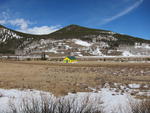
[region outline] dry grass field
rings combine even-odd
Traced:
[[[123,63],[115,62],[117,63],[109,62],[104,62],[88,61],[84,61],[73,64],[65,64],[60,62],[44,61],[2,61],[4,62],[0,62],[0,88],[7,88],[5,89],[18,88],[23,89],[25,88],[30,89],[34,89],[48,91],[53,93],[57,96],[64,95],[68,93],[69,92],[76,93],[74,92],[85,91],[91,91],[89,87],[98,88],[103,87],[103,86],[106,82],[112,85],[115,83],[127,84],[134,83],[145,85],[146,84],[150,84],[150,63]]]

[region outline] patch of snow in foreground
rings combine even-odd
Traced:
[[[83,106],[83,103],[88,103],[89,106],[91,105],[93,109],[101,109],[103,108],[104,113],[113,113],[111,112],[118,113],[132,113],[129,105],[129,101],[136,101],[135,99],[127,94],[120,94],[114,91],[112,91],[107,88],[102,88],[101,91],[97,92],[98,93],[90,92],[91,93],[83,92],[79,92],[76,94],[69,93],[69,94],[63,97],[57,97],[57,98],[53,95],[51,93],[34,90],[8,90],[0,89],[0,113],[3,112],[8,111],[9,113],[10,107],[10,103],[14,103],[18,110],[20,108],[24,100],[25,100],[32,104],[32,98],[36,99],[36,102],[41,102],[41,96],[45,96],[47,98],[45,99],[51,100],[51,103],[55,101],[55,103],[58,98],[63,98],[66,100],[65,102],[74,100],[74,104],[72,105],[74,109],[78,109],[82,107],[80,106]],[[88,97],[88,102],[86,100]]]
[[[41,98],[41,96],[45,96],[48,98],[46,99],[54,100],[55,98],[52,94],[45,92],[43,92],[35,90],[17,90],[13,89],[9,90],[0,89],[0,113],[10,112],[11,110],[11,105],[17,106],[15,107],[18,109],[20,109],[22,106],[24,102],[24,100],[28,100],[26,102],[32,103],[33,99],[38,101],[42,101],[40,100]]]
[[[88,47],[92,45],[93,44],[88,43],[88,42],[77,39],[73,39],[73,41],[74,43],[79,45]]]

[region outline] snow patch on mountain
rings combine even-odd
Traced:
[[[91,54],[97,56],[103,56],[103,55],[99,48],[98,47],[93,51],[91,51]]]
[[[0,28],[0,35],[1,39],[0,37],[0,42],[4,42],[8,39],[17,38],[15,39],[23,38],[23,37],[18,35],[14,32],[13,32],[10,30],[4,28]]]
[[[54,48],[50,49],[48,49],[44,51],[44,52],[57,53],[58,53],[56,49]]]
[[[141,48],[146,49],[150,49],[150,44],[142,43],[135,43],[135,48]]]
[[[88,43],[88,42],[77,39],[73,39],[73,41],[74,43],[79,45],[88,47],[92,45],[93,44]]]
[[[135,56],[133,54],[128,51],[123,51],[122,55],[125,56]]]

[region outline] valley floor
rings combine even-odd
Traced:
[[[127,92],[139,98],[150,98],[150,63],[126,63],[112,62],[84,61],[72,64],[65,64],[61,62],[43,61],[2,61],[4,62],[0,62],[0,88],[7,89],[34,89],[46,91],[50,92],[57,96],[67,95],[70,91],[71,93],[82,92],[90,92],[94,90],[96,92],[101,88],[105,87],[106,83],[108,83],[110,88],[116,88],[116,92],[118,91]]]

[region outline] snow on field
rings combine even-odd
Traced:
[[[88,43],[88,42],[77,39],[73,39],[73,41],[74,43],[79,45],[88,47],[92,45],[93,44]]]
[[[131,109],[129,105],[129,101],[136,101],[136,100],[127,94],[121,94],[114,91],[110,91],[110,90],[106,88],[102,88],[98,93],[80,93],[82,92],[75,94],[70,94],[66,96],[69,97],[73,95],[78,97],[76,98],[80,101],[81,101],[88,95],[90,98],[90,102],[91,100],[92,104],[95,104],[97,109],[100,108],[100,109],[103,108],[104,113],[112,113],[110,112],[119,113],[131,113]]]
[[[141,85],[139,84],[129,84],[127,85],[131,88],[135,88],[136,90],[136,88],[140,88]]]
[[[126,94],[122,94],[114,92],[115,91],[111,91],[108,89],[102,89],[102,93],[100,94],[103,96],[101,96],[104,103],[103,105],[104,107],[104,112],[107,113],[111,113],[113,111],[115,113],[131,113],[131,109],[129,105],[129,101],[133,100],[134,102],[135,100],[133,98]]]
[[[119,90],[127,93],[131,95],[138,96],[144,96],[149,98],[150,96],[150,85],[148,84],[143,85],[145,84],[135,84],[137,83],[129,84],[123,84],[125,85],[118,83],[114,83],[114,86],[119,88]]]
[[[0,89],[0,113],[5,112],[9,112],[11,108],[12,105],[16,106],[18,110],[20,108],[24,101],[25,100],[27,99],[28,102],[31,103],[32,99],[37,99],[35,100],[40,101],[41,95],[45,95],[44,96],[46,95],[47,98],[51,98],[53,100],[55,97],[49,93],[45,92],[43,92],[35,90],[18,90],[12,89],[10,90]]]
[[[99,109],[97,110],[103,109],[104,113],[109,113],[113,112],[118,113],[131,113],[131,109],[129,105],[129,101],[136,101],[134,98],[127,94],[122,94],[118,92],[116,92],[107,88],[102,88],[101,90],[96,93],[94,92],[88,92],[90,93],[84,92],[79,92],[75,94],[69,93],[68,95],[64,96],[65,102],[68,100],[71,101],[75,100],[74,101],[73,105],[74,109],[81,108],[81,105],[82,107],[84,103],[86,103],[94,109]],[[16,106],[18,110],[20,108],[24,100],[27,100],[31,105],[32,103],[32,98],[36,99],[36,102],[40,102],[41,100],[41,96],[45,95],[47,98],[45,98],[51,100],[51,102],[56,101],[58,98],[57,96],[57,98],[51,94],[51,93],[34,90],[17,90],[11,89],[13,90],[8,90],[0,89],[0,112],[2,112],[9,111],[11,107],[9,106],[12,105],[13,102],[15,107]],[[64,97],[59,97],[59,98],[63,98]]]

